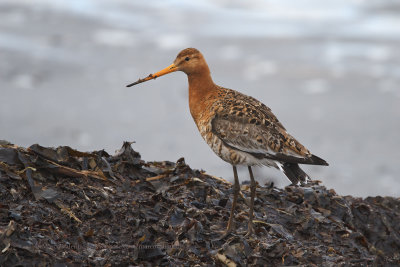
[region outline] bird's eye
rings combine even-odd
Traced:
[[[188,57],[186,57],[185,60],[188,61],[191,59]]]

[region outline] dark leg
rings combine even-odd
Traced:
[[[230,216],[227,227],[226,232],[227,233],[231,232],[233,223],[234,211],[236,206],[237,200],[239,193],[240,189],[238,176],[236,166],[233,166],[234,178],[234,195],[231,209]]]
[[[256,190],[256,184],[251,167],[252,166],[248,166],[249,173],[250,175],[251,183],[250,187],[251,191],[251,198],[250,205],[249,218],[248,227],[248,231],[247,235],[252,235],[254,232],[253,223],[254,205],[254,201]]]

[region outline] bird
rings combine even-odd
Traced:
[[[157,72],[126,86],[130,87],[151,80],[176,71],[182,71],[187,75],[189,87],[189,109],[200,134],[213,151],[223,160],[232,165],[234,177],[233,198],[229,218],[225,232],[225,236],[234,230],[234,214],[240,189],[237,167],[242,165],[247,166],[250,178],[250,191],[249,218],[246,236],[254,234],[253,220],[254,216],[254,200],[257,187],[252,169],[253,166],[264,166],[273,167],[281,170],[294,185],[304,185],[310,178],[299,166],[299,164],[322,165],[328,166],[327,162],[321,158],[312,154],[308,149],[287,132],[285,128],[268,107],[256,99],[232,89],[225,88],[214,83],[211,74],[209,67],[202,53],[194,48],[186,48],[178,53],[176,58],[171,65]]]

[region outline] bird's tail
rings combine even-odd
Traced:
[[[300,168],[298,164],[294,163],[283,163],[281,167],[284,173],[289,179],[292,183],[293,184],[298,185],[308,183],[306,182],[310,179],[308,175]]]

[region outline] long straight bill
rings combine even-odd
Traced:
[[[151,74],[145,78],[137,80],[137,81],[126,86],[126,87],[130,87],[138,84],[149,80],[156,79],[156,78],[178,70],[176,66],[177,65],[172,64],[171,65],[164,69],[153,74]]]

